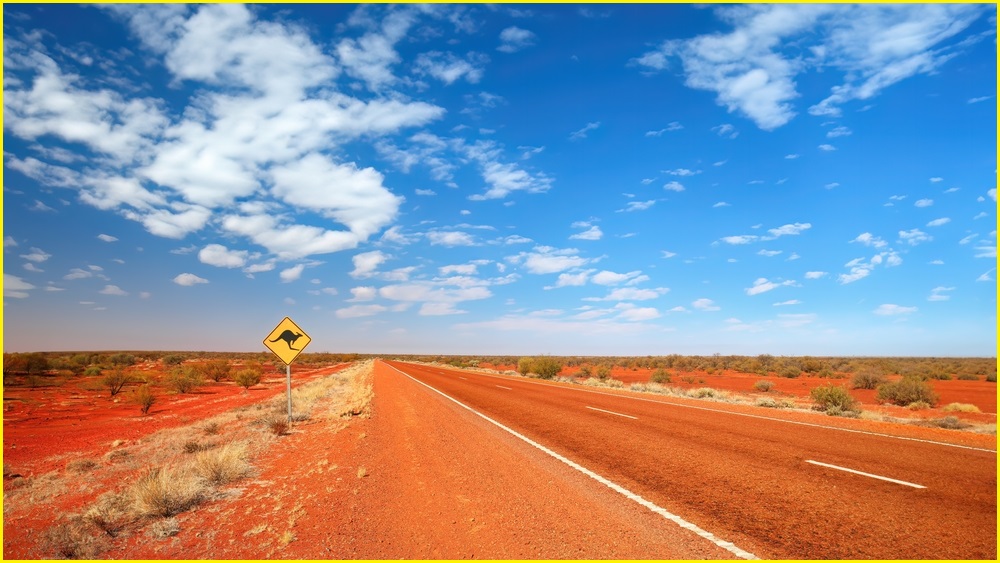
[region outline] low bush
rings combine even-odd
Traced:
[[[907,405],[907,408],[911,410],[923,410],[931,408],[930,404],[924,401],[917,401]]]
[[[650,382],[662,384],[665,383],[672,383],[672,377],[670,372],[662,368],[658,368],[653,371],[650,377]]]
[[[189,367],[180,367],[172,369],[167,375],[165,383],[169,387],[178,393],[182,394],[191,392],[201,384],[201,377],[198,371]]]
[[[996,383],[997,381],[997,375],[994,371],[994,373],[990,373],[986,375],[986,381]]]
[[[932,406],[938,402],[938,396],[933,390],[930,384],[916,377],[904,377],[898,381],[879,385],[875,400],[884,403],[889,403],[901,406],[906,406],[912,403],[920,401],[926,402]]]
[[[146,415],[156,400],[148,384],[145,384],[136,389],[133,395],[133,400],[140,408],[142,414]]]
[[[521,357],[518,363],[518,372],[524,375],[534,374],[543,379],[551,379],[557,375],[562,369],[562,363],[556,358],[549,356],[541,356],[539,357]]]
[[[715,397],[717,393],[715,389],[709,388],[699,388],[691,392],[693,397],[700,398],[710,398]]]
[[[102,378],[102,385],[108,389],[111,397],[116,396],[124,387],[133,380],[130,374],[129,374],[120,368],[114,368]]]
[[[227,360],[221,359],[219,360],[213,360],[206,363],[201,366],[201,372],[206,378],[216,382],[218,382],[231,376],[232,367]]]
[[[958,380],[969,381],[977,381],[980,379],[977,375],[969,373],[962,373],[956,376]]]
[[[172,366],[176,366],[182,364],[186,358],[182,355],[172,354],[163,357],[162,361],[164,365]]]
[[[277,415],[268,419],[265,423],[268,429],[276,436],[282,436],[288,433],[289,427],[288,417]]]
[[[103,494],[84,514],[84,518],[111,537],[116,537],[128,526],[137,520],[132,510],[130,499],[125,495],[115,492]]]
[[[810,396],[816,404],[815,409],[824,411],[828,414],[842,416],[846,413],[860,413],[856,399],[850,395],[849,391],[844,387],[830,384],[812,389]]]
[[[236,373],[233,377],[234,382],[248,390],[251,387],[260,383],[261,379],[261,373],[259,369],[251,368],[246,368],[238,371]]]
[[[774,386],[774,383],[768,380],[759,380],[754,383],[753,388],[758,391],[763,392],[768,392],[772,390]]]
[[[873,368],[863,368],[856,373],[852,379],[852,386],[856,389],[875,389],[886,381],[884,373],[880,370]]]

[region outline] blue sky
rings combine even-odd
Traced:
[[[105,349],[257,351],[263,338],[287,314],[313,338],[309,351],[481,354],[639,355],[698,354],[994,356],[996,348],[996,13],[994,5],[403,5],[128,5],[6,5],[4,9],[4,351]]]

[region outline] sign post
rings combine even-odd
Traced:
[[[291,374],[291,363],[311,341],[310,337],[289,318],[285,317],[268,335],[263,341],[264,346],[270,350],[274,355],[286,365],[286,387],[288,407],[288,421],[290,426],[292,421]]]

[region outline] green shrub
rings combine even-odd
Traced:
[[[113,355],[108,359],[109,363],[115,366],[130,366],[136,364],[136,359],[133,355],[125,353],[119,353]]]
[[[900,406],[906,406],[913,402],[923,401],[933,406],[938,402],[938,396],[933,390],[930,384],[916,377],[905,377],[896,382],[886,383],[878,387],[876,398],[879,402],[894,404]]]
[[[988,373],[986,376],[986,381],[996,383],[997,381],[997,375],[994,371],[994,373]]]
[[[247,368],[237,371],[233,378],[234,382],[248,390],[251,387],[261,382],[261,373],[259,369],[251,368]]]
[[[201,377],[198,371],[189,367],[180,367],[172,369],[167,375],[166,384],[177,393],[189,393],[199,386],[201,382]]]
[[[536,374],[539,378],[546,379],[551,379],[557,375],[562,369],[562,363],[557,359],[550,356],[541,356],[539,357],[524,357],[519,360],[518,365],[518,372],[523,375]]]
[[[156,400],[148,384],[145,384],[136,389],[133,395],[133,401],[139,406],[142,413],[144,415],[148,414],[149,410]]]
[[[672,378],[670,372],[662,368],[658,368],[653,371],[650,377],[650,381],[654,383],[672,383]]]
[[[184,355],[172,354],[170,355],[164,356],[162,360],[164,365],[173,366],[179,365],[183,363],[185,359]]]
[[[886,379],[884,373],[878,369],[869,367],[860,370],[855,374],[852,380],[852,386],[856,389],[875,389],[881,384],[885,383]]]
[[[958,380],[969,381],[979,381],[979,376],[969,373],[960,373],[957,377]]]
[[[589,366],[585,365],[582,365],[577,375],[579,377],[591,377],[592,373]]]
[[[860,412],[856,401],[845,387],[830,384],[812,389],[810,396],[816,404],[817,410],[821,410],[833,415],[843,415],[846,413],[856,413]]]
[[[84,370],[83,375],[88,376],[94,376],[101,375],[103,371],[100,366],[89,366]]]
[[[801,375],[801,371],[800,366],[796,365],[786,365],[782,367],[778,373],[779,376],[786,378],[796,378]]]
[[[220,360],[213,360],[202,365],[201,370],[202,374],[207,378],[215,382],[218,382],[230,376],[232,368],[227,360],[222,359]]]
[[[595,374],[597,378],[602,379],[607,379],[611,377],[611,367],[606,364],[602,364],[597,367]]]
[[[102,385],[108,388],[111,397],[116,396],[124,387],[126,385],[132,381],[132,376],[119,367],[116,367],[102,378]]]

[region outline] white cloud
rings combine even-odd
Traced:
[[[939,177],[932,177],[928,180],[932,183],[937,183],[943,181],[943,178]]]
[[[801,304],[801,301],[796,299],[792,299],[794,300],[790,300],[781,302],[777,302],[772,305],[774,306],[785,306],[796,305]]]
[[[682,168],[677,168],[679,169],[665,170],[661,171],[669,175],[685,177],[686,176],[693,176],[701,173],[701,170],[693,171],[688,169]]]
[[[199,251],[198,257],[201,262],[207,264],[219,267],[232,268],[239,268],[245,265],[249,253],[245,251],[230,250],[224,246],[217,244],[209,244]]]
[[[827,152],[835,151],[837,150],[835,146],[828,144],[820,144],[817,148],[822,151]]]
[[[376,250],[355,255],[352,259],[354,266],[354,270],[349,274],[355,278],[363,278],[370,277],[376,273],[377,268],[390,257],[380,251]]]
[[[699,298],[691,303],[692,307],[695,309],[703,311],[716,311],[720,310],[720,307],[716,305],[713,300],[705,298]]]
[[[878,315],[886,316],[903,315],[912,313],[917,311],[917,307],[909,307],[892,304],[882,304],[872,312]]]
[[[476,242],[470,234],[458,231],[435,231],[427,233],[427,237],[432,245],[436,245],[449,247],[464,246],[475,246]]]
[[[934,227],[941,226],[950,222],[952,220],[946,217],[945,218],[941,218],[933,220],[927,223],[926,227]]]
[[[615,318],[620,320],[632,322],[638,322],[650,320],[658,318],[662,316],[656,308],[643,308],[631,306],[621,307],[621,313]],[[618,304],[622,306],[627,304]]]
[[[97,238],[105,242],[114,242],[118,240],[118,238],[110,235],[104,234],[98,234]]]
[[[580,140],[587,138],[589,132],[598,129],[602,123],[598,122],[589,122],[582,128],[578,130],[571,133],[569,137],[570,139],[575,141]]]
[[[350,302],[360,302],[373,300],[377,295],[377,289],[372,286],[362,286],[360,287],[351,288],[349,292],[354,296],[346,301]]]
[[[3,294],[5,298],[27,298],[29,295],[28,291],[35,288],[35,286],[18,277],[4,273],[3,278]]]
[[[616,285],[627,282],[641,276],[641,271],[634,271],[622,274],[606,270],[605,270],[593,275],[590,282],[600,285]]]
[[[20,257],[31,262],[37,263],[41,263],[47,261],[52,255],[36,247],[32,247],[29,253],[20,255]]]
[[[544,246],[538,246],[531,252],[522,252],[516,255],[507,257],[507,261],[514,264],[523,264],[530,273],[537,274],[552,274],[584,266],[591,261],[577,255],[579,251],[575,249],[560,249]]]
[[[182,286],[192,286],[198,284],[210,283],[205,279],[194,274],[188,273],[183,273],[173,278],[173,282]]]
[[[838,126],[828,131],[826,136],[829,138],[833,138],[852,135],[852,131],[848,127],[844,126]]]
[[[728,203],[723,201],[721,201],[716,203],[711,207],[715,208],[728,207],[732,205]]]
[[[443,53],[439,51],[432,51],[418,55],[414,63],[414,68],[417,73],[432,76],[449,85],[463,78],[468,82],[474,84],[479,82],[484,73],[484,65],[489,62],[489,58],[483,54],[472,52],[468,53],[464,59],[458,57],[452,53]]]
[[[822,271],[807,271],[804,276],[807,279],[819,279],[825,277],[829,273]]]
[[[899,231],[900,242],[904,242],[912,246],[915,246],[923,242],[927,242],[933,240],[933,237],[917,229],[912,229],[908,231]]]
[[[795,286],[796,282],[793,280],[789,280],[779,283],[772,282],[765,278],[759,278],[754,281],[752,287],[744,289],[747,295],[755,295],[773,290],[783,286]]]
[[[917,207],[927,207],[932,206],[934,202],[933,201],[932,199],[928,199],[924,198],[926,199],[920,199],[913,204]]]
[[[603,237],[603,233],[599,227],[595,225],[591,225],[587,230],[570,236],[569,238],[573,240],[587,240],[591,241],[595,240],[599,240]]]
[[[629,212],[642,211],[647,210],[653,206],[657,202],[654,200],[649,200],[643,202],[633,201],[627,202],[626,207],[622,209],[617,210],[617,212]]]
[[[771,250],[765,250],[763,249],[759,251],[756,254],[767,257],[771,257],[776,256],[782,254],[783,251]]]
[[[584,301],[639,301],[656,299],[667,293],[669,288],[642,289],[633,287],[624,287],[612,290],[607,296],[600,298],[585,298]]]
[[[97,293],[105,295],[124,296],[129,294],[116,285],[105,285],[105,287]]]
[[[888,244],[880,238],[875,236],[868,232],[866,232],[859,235],[851,241],[852,243],[857,242],[871,247],[880,248]]]
[[[305,264],[300,264],[283,270],[278,274],[282,282],[287,283],[298,280],[301,276],[305,268]]]
[[[784,158],[789,160],[798,159],[800,155],[798,154],[787,154]]]
[[[953,287],[948,287],[940,286],[932,289],[930,296],[926,299],[929,301],[945,301],[950,300],[950,296],[947,292],[953,291],[957,288]]]
[[[727,236],[720,239],[728,244],[735,245],[739,245],[748,244],[755,241],[761,238],[755,235],[737,235],[735,236]]]
[[[584,286],[587,282],[593,270],[587,270],[577,273],[563,273],[558,276],[556,284],[554,286],[546,287],[546,289],[550,289],[563,287]]]
[[[685,188],[682,184],[676,181],[671,181],[663,185],[664,190],[679,192],[684,192]]]
[[[501,44],[496,50],[506,53],[513,53],[533,45],[536,37],[533,32],[515,26],[511,26],[504,29],[499,36]]]
[[[787,224],[777,228],[768,229],[768,232],[771,236],[771,238],[764,238],[761,240],[772,240],[781,236],[792,235],[798,235],[806,230],[810,229],[812,225],[809,223],[795,223],[793,224]]]

